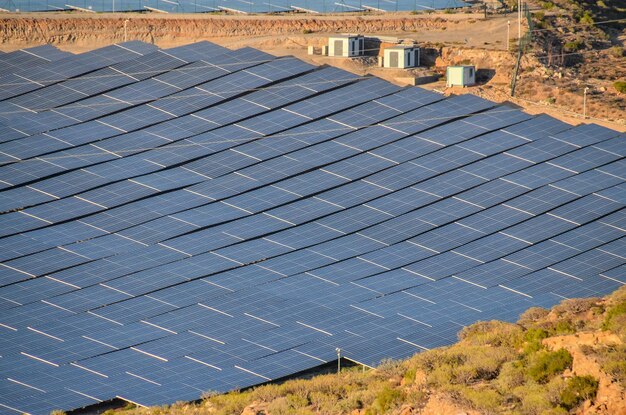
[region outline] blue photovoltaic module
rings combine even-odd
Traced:
[[[0,55],[0,413],[48,414],[53,409],[71,410],[118,398],[146,406],[198,399],[206,391],[224,392],[282,378],[335,360],[337,347],[345,358],[372,367],[385,358],[404,358],[421,351],[453,343],[460,328],[480,320],[514,321],[530,306],[550,307],[565,298],[605,295],[626,283],[626,159],[626,135],[597,125],[572,126],[544,115],[535,116],[470,95],[447,97],[415,87],[401,88],[375,77],[361,77],[336,68],[313,66],[292,57],[277,57],[249,48],[231,50],[206,42],[164,50],[139,42],[128,42],[73,56],[48,46]]]

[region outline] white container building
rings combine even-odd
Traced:
[[[398,45],[390,47],[384,49],[383,66],[386,68],[397,68],[402,69],[415,67],[420,65],[420,50],[418,47],[411,45]]]
[[[338,35],[334,36],[330,36],[328,40],[328,56],[345,57],[351,57],[362,56],[364,53],[364,37],[359,35]]]
[[[446,73],[446,83],[447,87],[456,86],[470,86],[475,84],[476,71],[474,66],[448,66]]]

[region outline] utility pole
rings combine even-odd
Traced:
[[[587,118],[586,111],[587,113],[586,109],[587,95],[589,88],[587,87],[584,88],[583,101],[583,116],[585,119]]]
[[[339,375],[341,368],[341,350],[340,348],[336,348],[336,352],[338,357],[337,366],[337,372]]]
[[[127,40],[127,25],[129,22],[129,21],[127,18],[124,22],[124,42],[128,41]]]
[[[511,23],[509,19],[507,22],[507,39],[506,43],[507,51],[510,51],[510,27]]]
[[[518,0],[518,41],[521,45],[521,28],[522,10],[522,0]]]

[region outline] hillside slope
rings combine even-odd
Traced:
[[[459,342],[452,346],[423,352],[407,360],[385,362],[376,369],[364,371],[359,367],[346,368],[339,374],[320,375],[309,379],[290,380],[278,385],[272,384],[223,395],[206,394],[206,399],[197,404],[179,403],[169,407],[133,408],[106,411],[106,415],[227,415],[340,414],[363,415],[390,414],[468,414],[547,415],[568,414],[626,414],[626,287],[605,298],[595,298],[566,300],[551,310],[531,308],[521,316],[517,324],[494,321],[477,323],[463,329],[459,334]]]

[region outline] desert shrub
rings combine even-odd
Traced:
[[[558,315],[563,315],[576,314],[588,311],[597,305],[600,300],[594,297],[589,298],[571,299],[563,301],[552,309]]]
[[[525,369],[521,362],[517,361],[509,362],[503,364],[495,383],[498,388],[502,393],[506,393],[526,383],[527,379]]]
[[[498,374],[503,363],[514,360],[517,356],[514,349],[503,347],[466,346],[464,345],[441,350],[436,350],[418,355],[417,367],[428,374],[427,381],[429,385],[445,387],[451,384],[456,385],[466,385],[479,380],[487,380],[494,379]]]
[[[403,379],[406,384],[412,384],[415,380],[417,370],[415,367],[411,367],[406,370],[406,371],[403,376]]]
[[[561,403],[561,395],[567,384],[566,380],[561,376],[554,376],[548,383],[545,387],[546,391],[546,396],[548,400],[554,407],[558,407]]]
[[[619,303],[625,301],[626,301],[626,285],[625,285],[620,288],[608,296],[609,301],[612,303]]]
[[[583,401],[595,397],[598,387],[598,381],[591,376],[575,376],[567,381],[567,385],[561,393],[561,405],[569,410],[575,407]]]
[[[615,81],[613,84],[613,86],[617,91],[618,92],[622,94],[626,94],[626,81]]]
[[[626,300],[623,300],[611,306],[607,311],[602,326],[603,330],[610,330],[619,336],[624,340],[626,339]],[[624,87],[622,92],[626,92],[626,82],[624,82]]]
[[[569,52],[575,52],[579,50],[583,47],[583,43],[582,41],[577,39],[573,41],[567,42],[564,45],[565,50]]]
[[[309,405],[309,400],[307,396],[303,396],[300,394],[287,394],[285,397],[286,401],[289,405],[290,407],[295,408],[300,408],[305,407]]]
[[[524,347],[524,351],[527,355],[535,352],[543,348],[542,340],[548,337],[548,333],[546,330],[539,328],[530,328],[525,332],[524,337],[525,343]]]
[[[626,388],[626,345],[621,344],[598,351],[598,357],[603,371],[605,372],[620,382],[622,386]]]
[[[404,363],[400,360],[388,359],[384,359],[376,368],[377,373],[384,377],[393,377],[397,375],[402,372],[402,367]]]
[[[526,328],[527,328],[536,323],[541,319],[545,318],[549,314],[549,310],[539,307],[531,307],[521,314],[518,320],[518,324]]]
[[[314,408],[317,412],[326,413],[332,413],[337,412],[335,406],[337,403],[337,399],[334,395],[318,391],[314,391],[310,393],[310,401]]]
[[[305,405],[294,406],[294,402],[290,401],[289,396],[295,396],[293,395],[289,395],[285,397],[278,398],[270,402],[268,406],[268,412],[274,415],[295,415],[314,414],[310,409],[305,407]]]
[[[313,30],[307,29],[303,29],[302,32],[304,34],[309,34],[313,33]]]
[[[414,388],[410,388],[412,389],[407,390],[404,398],[404,402],[414,406],[418,406],[422,405],[426,403],[428,399],[428,392],[424,391],[425,390]]]
[[[268,410],[271,414],[276,415],[292,415],[294,412],[293,408],[288,404],[285,398],[279,398],[270,402],[268,406]]]
[[[518,347],[521,345],[523,334],[522,328],[514,324],[496,321],[490,321],[488,322],[479,322],[463,328],[459,333],[459,339],[469,344],[478,346],[487,345],[498,347],[502,346],[509,347]]]
[[[374,401],[375,397],[375,391],[368,391],[367,389],[363,389],[351,393],[342,400],[338,401],[337,406],[338,412],[343,413],[350,413],[355,410],[360,410],[370,405]]]
[[[541,2],[541,7],[546,10],[552,10],[555,6],[555,4],[550,1],[544,1],[546,2]]]
[[[585,11],[579,20],[579,23],[586,25],[592,25],[595,23],[593,18],[590,12],[589,11]]]
[[[566,320],[561,320],[557,322],[558,323],[554,326],[555,332],[555,334],[561,335],[568,334],[572,334],[576,332],[577,331],[576,329],[570,321]]]
[[[622,47],[618,46],[614,46],[609,49],[609,54],[614,57],[616,58],[620,58],[623,57],[624,53],[624,49]]]
[[[241,413],[245,407],[251,403],[251,394],[248,392],[242,392],[235,391],[228,393],[211,397],[206,401],[211,403],[216,409],[215,415],[230,415],[236,413]]]
[[[564,349],[560,349],[554,352],[541,351],[532,356],[528,369],[528,373],[533,380],[540,383],[544,383],[550,379],[554,375],[561,373],[566,369],[571,369],[573,359],[570,353]]]
[[[269,385],[264,385],[256,387],[250,392],[253,396],[252,400],[257,400],[263,402],[270,402],[278,397],[282,396],[281,392],[277,386],[278,385],[267,384]]]
[[[367,415],[384,414],[388,412],[391,409],[397,406],[399,402],[401,402],[403,395],[400,390],[386,386],[381,390],[379,391],[375,399],[370,408],[366,412]]]
[[[521,413],[525,415],[540,415],[544,413],[544,411],[552,409],[553,406],[549,399],[544,386],[534,383],[529,383],[516,388],[513,391],[514,395],[518,397],[520,401],[520,405]]]
[[[50,415],[66,415],[66,413],[64,411],[60,410],[54,410],[50,412]]]
[[[471,405],[474,408],[485,414],[497,413],[502,403],[502,398],[500,394],[493,389],[485,388],[478,389],[476,388],[466,387],[459,390],[459,393],[465,401]]]

